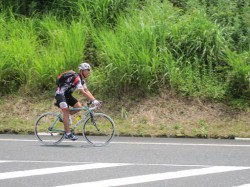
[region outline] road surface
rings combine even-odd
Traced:
[[[250,186],[250,141],[234,140],[192,139],[150,138],[115,137],[112,143],[105,147],[91,147],[79,136],[80,141],[75,142],[69,141],[65,141],[61,144],[57,146],[44,146],[40,144],[33,135],[8,135],[0,134],[0,187],[22,187],[65,186],[74,187],[79,186],[83,187],[91,186],[96,187],[101,186],[105,187],[110,186],[151,187],[162,187],[166,186],[177,187],[226,187],[235,186],[242,187]]]

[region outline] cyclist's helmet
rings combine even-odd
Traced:
[[[87,70],[88,69],[89,71],[91,67],[90,66],[88,63],[84,62],[85,63],[81,63],[79,66],[79,70]]]

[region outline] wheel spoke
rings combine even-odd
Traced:
[[[35,124],[35,127],[34,132],[38,139],[42,144],[49,145],[55,145],[61,142],[64,138],[64,127],[63,123],[58,120],[58,114],[56,113],[45,113],[38,118]]]
[[[115,127],[114,123],[111,118],[106,115],[102,113],[95,113],[93,116],[93,120],[92,117],[90,117],[86,120],[83,126],[83,135],[87,142],[95,146],[103,146],[109,143],[113,137],[115,132]]]

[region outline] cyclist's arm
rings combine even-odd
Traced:
[[[86,88],[81,88],[77,90],[79,91],[79,92],[83,94],[83,96],[92,101],[96,100],[95,99],[95,98],[90,91]]]
[[[84,94],[82,95],[91,101],[94,101],[95,99],[95,98],[92,94],[88,89],[86,83],[82,84],[80,80],[79,80],[76,86],[78,90],[81,94]]]

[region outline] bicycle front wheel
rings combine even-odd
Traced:
[[[63,123],[59,121],[59,114],[57,113],[49,113],[51,112],[43,114],[36,120],[34,130],[34,132],[36,136],[41,143],[45,145],[55,145],[61,142],[64,138],[65,130],[64,132],[64,127]]]
[[[112,139],[115,133],[115,125],[113,121],[110,117],[105,114],[101,113],[93,113],[93,117],[89,116],[86,120],[83,125],[83,135],[87,142],[94,146],[103,146],[108,144]]]

